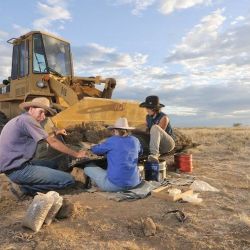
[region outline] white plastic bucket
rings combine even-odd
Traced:
[[[162,161],[164,162],[159,162],[159,178],[160,180],[164,180],[166,177],[166,161]]]

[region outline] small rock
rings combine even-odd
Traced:
[[[76,209],[75,206],[75,204],[67,199],[66,197],[65,199],[64,197],[62,206],[56,216],[57,219],[61,219],[68,218],[73,216]]]
[[[16,246],[12,245],[6,245],[1,247],[3,247],[3,249],[8,250],[17,250],[18,248]]]
[[[39,242],[36,247],[35,249],[38,250],[48,249],[49,246],[47,245],[49,244],[44,241],[39,241]]]
[[[85,206],[84,208],[86,211],[90,211],[94,209],[93,208],[89,206]]]
[[[156,224],[156,227],[157,231],[163,232],[164,231],[164,227],[162,225],[158,224]]]
[[[122,242],[121,244],[121,248],[125,250],[138,250],[143,249],[137,245],[135,244],[137,243],[131,242]]]
[[[142,220],[143,231],[146,237],[147,236],[152,236],[156,234],[156,225],[153,220],[150,217],[146,218],[143,222]]]

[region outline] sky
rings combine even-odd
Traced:
[[[47,31],[65,39],[70,42],[73,56],[74,72],[76,76],[93,76],[100,75],[104,78],[113,76],[117,81],[117,86],[113,95],[113,99],[127,99],[143,102],[148,95],[158,95],[161,103],[165,105],[163,111],[169,115],[172,125],[178,127],[213,126],[232,126],[237,123],[250,126],[250,0],[232,0],[38,0],[9,0],[0,2],[0,81],[7,78],[11,71],[11,61],[12,47],[5,42],[10,38],[19,36],[33,30]]]

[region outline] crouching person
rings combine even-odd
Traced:
[[[168,153],[173,150],[175,146],[174,135],[169,119],[167,115],[160,110],[164,105],[160,103],[158,96],[147,96],[144,102],[140,103],[140,107],[146,108],[147,114],[146,119],[147,131],[150,136],[150,140],[149,147],[150,153],[148,157],[148,161],[153,162],[158,162],[158,157],[159,159],[160,154],[164,154]]]
[[[85,157],[86,151],[81,151],[77,152],[69,148],[53,136],[49,136],[47,132],[42,128],[40,124],[46,117],[46,115],[51,116],[55,114],[54,110],[50,108],[50,103],[48,99],[43,97],[33,98],[32,102],[24,102],[20,104],[20,108],[26,111],[26,112],[10,120],[4,127],[0,136],[0,173],[5,173],[12,182],[19,185],[11,185],[11,191],[17,196],[23,196],[24,194],[33,195],[38,192],[60,189],[73,185],[75,183],[74,178],[70,174],[54,169],[58,166],[49,161],[32,161],[39,141],[46,140],[50,146],[59,151],[77,158],[81,158]]]
[[[126,118],[119,118],[116,122],[114,126],[108,128],[112,130],[113,135],[104,142],[100,144],[94,146],[90,149],[94,154],[101,155],[106,155],[108,164],[107,171],[98,166],[93,163],[89,163],[84,169],[85,174],[91,178],[102,191],[106,191],[113,192],[131,189],[138,185],[141,182],[139,174],[138,165],[137,167],[139,153],[142,153],[142,149],[139,140],[133,136],[129,135],[129,131],[135,128],[128,126],[128,122]]]

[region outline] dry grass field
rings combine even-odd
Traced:
[[[39,232],[35,233],[21,226],[22,219],[31,200],[16,202],[4,190],[4,176],[1,174],[1,184],[3,188],[1,192],[0,209],[0,249],[61,249],[115,249],[128,249],[132,250],[139,249],[232,249],[246,250],[250,248],[250,165],[249,161],[250,143],[250,128],[236,127],[238,128],[202,128],[180,129],[183,133],[191,137],[193,141],[199,143],[199,147],[189,150],[193,155],[193,163],[194,167],[192,175],[198,180],[202,180],[219,189],[221,192],[201,192],[200,196],[204,201],[199,205],[194,205],[190,203],[185,203],[166,201],[149,196],[148,198],[131,202],[117,202],[108,200],[97,193],[85,193],[78,189],[68,192],[65,196],[76,204],[74,214],[71,218],[56,221],[49,226],[43,226]],[[152,218],[157,227],[155,236],[145,236],[142,229],[142,221],[148,217]],[[188,217],[184,223],[180,223],[173,214],[167,214],[166,212],[175,209],[181,209]]]

